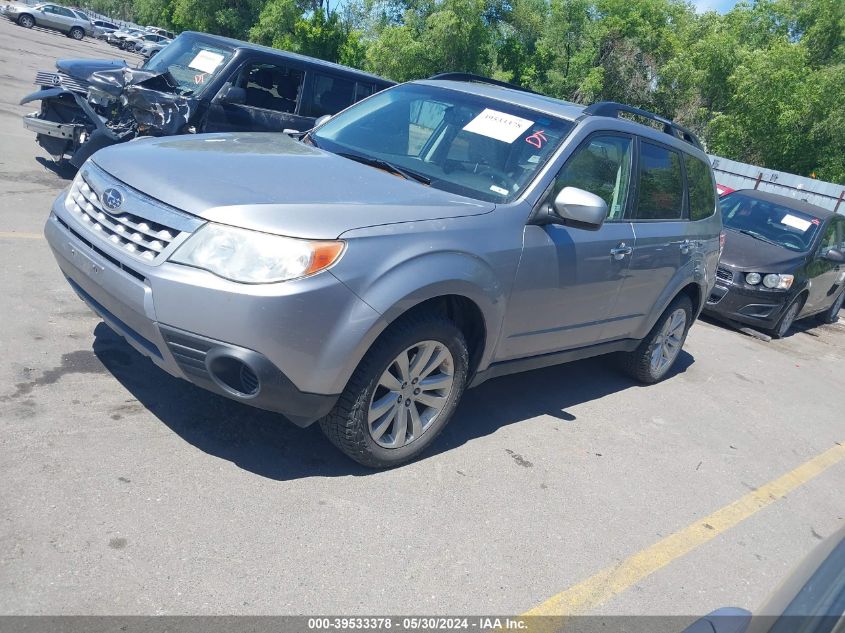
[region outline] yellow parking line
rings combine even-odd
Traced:
[[[553,596],[524,614],[524,616],[554,616],[536,621],[530,629],[555,631],[561,628],[564,616],[586,612],[607,601],[672,562],[740,523],[814,478],[829,468],[845,459],[845,442],[841,442],[791,471],[759,488],[704,518],[648,547],[616,565],[606,568],[580,583]]]
[[[32,239],[43,239],[43,235],[38,233],[16,232],[0,232],[0,239],[5,238]]]

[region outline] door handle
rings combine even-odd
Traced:
[[[678,245],[680,250],[682,254],[688,254],[694,243],[689,240],[681,240],[683,241],[670,242],[669,245]]]
[[[633,251],[632,247],[628,246],[622,241],[618,246],[610,250],[610,254],[613,256],[614,260],[622,260],[626,255],[630,255]]]

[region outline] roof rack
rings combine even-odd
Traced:
[[[479,83],[488,84],[511,89],[533,94],[540,94],[527,88],[522,87],[502,81],[470,73],[458,72],[441,73],[428,78],[431,80],[446,80]]]
[[[610,101],[603,101],[592,104],[584,109],[583,114],[590,116],[602,116],[614,118],[619,118],[619,113],[627,113],[648,119],[661,124],[664,132],[686,142],[703,151],[703,147],[696,135],[686,128],[670,120],[653,113],[634,107]]]

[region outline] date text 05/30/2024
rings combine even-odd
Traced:
[[[400,618],[390,617],[317,617],[308,619],[308,630],[313,631],[346,630],[375,630],[428,631],[465,630],[497,631],[508,630],[528,630],[528,624],[521,618],[497,617],[485,617],[404,617]]]

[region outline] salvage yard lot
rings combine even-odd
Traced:
[[[52,200],[67,184],[19,121],[33,106],[16,106],[38,69],[50,69],[57,57],[113,57],[122,52],[89,39],[79,42],[43,30],[26,31],[0,18],[0,324],[0,343],[5,359],[0,374],[0,613],[29,614],[519,614],[615,565],[787,473],[795,472],[795,488],[726,530],[715,525],[713,537],[677,559],[647,561],[654,573],[610,588],[598,587],[586,602],[558,600],[546,605],[604,614],[702,614],[723,605],[757,607],[796,563],[845,520],[845,450],[804,482],[796,468],[845,441],[842,383],[845,325],[802,324],[785,340],[764,343],[707,321],[695,324],[675,375],[658,386],[639,387],[601,358],[491,381],[467,393],[454,420],[423,459],[392,471],[372,472],[355,465],[329,445],[316,428],[298,429],[276,417],[209,394],[154,368],[88,311],[62,278],[40,233]]]

